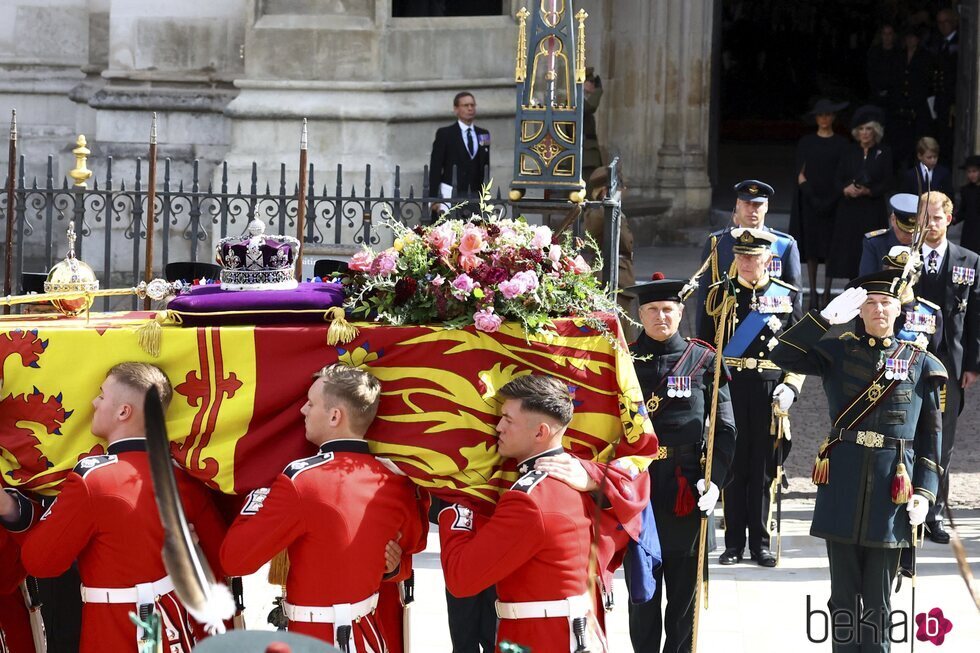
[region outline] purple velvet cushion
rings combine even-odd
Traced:
[[[192,327],[204,326],[307,323],[325,323],[324,315],[328,308],[342,306],[345,296],[342,286],[338,283],[300,283],[297,288],[289,290],[266,290],[232,291],[222,290],[219,284],[195,286],[171,300],[166,309],[179,314],[181,325]]]

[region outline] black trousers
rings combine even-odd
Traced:
[[[732,479],[724,491],[725,547],[744,550],[748,531],[748,547],[753,551],[769,546],[770,540],[767,523],[770,500],[769,489],[775,470],[774,438],[770,433],[772,409],[772,393],[778,382],[745,377],[755,372],[740,372],[729,385],[738,437],[731,471]]]
[[[697,556],[664,554],[662,564],[654,573],[656,588],[654,596],[649,602],[638,604],[629,603],[629,629],[634,653],[661,653],[661,636],[665,636],[664,653],[686,653],[690,651],[693,628],[697,565]],[[666,609],[660,612],[666,585]]]
[[[887,629],[889,620],[892,585],[897,569],[901,549],[868,547],[852,544],[844,544],[827,541],[827,547],[831,579],[831,597],[828,603],[832,618],[836,611],[850,612],[849,619],[839,615],[834,624],[851,624],[833,629],[833,653],[886,653],[891,649]],[[869,619],[862,619],[862,614],[870,611],[872,615]]]
[[[938,462],[942,469],[936,501],[929,511],[927,521],[941,521],[943,512],[948,499],[949,485],[949,468],[951,461],[951,456],[955,441],[957,420],[962,407],[963,391],[959,380],[950,378],[946,386],[946,403],[942,419],[941,456]],[[953,369],[952,364],[944,354],[941,359],[947,370]]]
[[[495,647],[497,621],[495,608],[496,594],[493,586],[472,597],[458,598],[446,591],[449,630],[453,647],[451,653],[482,653],[494,653]]]

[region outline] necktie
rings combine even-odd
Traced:
[[[938,268],[939,256],[937,250],[932,250],[929,255],[927,259],[927,274],[933,275],[938,272]]]
[[[476,155],[476,151],[473,134],[473,128],[471,127],[467,129],[467,149],[471,158],[474,158]]]

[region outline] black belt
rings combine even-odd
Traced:
[[[878,449],[896,449],[908,441],[899,438],[895,438],[872,431],[837,429],[833,429],[830,434],[839,440],[856,444],[867,448]]]
[[[673,446],[659,445],[656,456],[652,458],[654,462],[666,460],[690,454],[700,454],[703,446],[703,442]]]

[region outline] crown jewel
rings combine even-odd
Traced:
[[[294,276],[295,258],[301,246],[297,239],[287,236],[265,234],[265,223],[254,218],[248,225],[246,235],[221,238],[216,249],[216,260],[223,268],[220,273],[221,288],[225,290],[248,290],[289,289],[296,288],[298,284]]]

